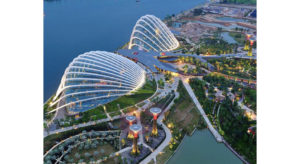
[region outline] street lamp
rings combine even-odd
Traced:
[[[133,147],[131,153],[134,154],[138,154],[139,152],[137,144],[138,135],[142,128],[141,125],[135,124],[134,124],[130,126],[130,130],[133,132],[134,136],[133,143]]]
[[[150,111],[153,115],[153,122],[152,135],[157,136],[158,133],[157,128],[157,118],[159,113],[161,113],[161,109],[156,107],[155,108],[151,108]]]

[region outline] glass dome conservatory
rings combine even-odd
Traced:
[[[145,15],[140,18],[136,23],[133,29],[130,40],[129,44],[128,49],[131,49],[135,47],[148,51],[152,50],[153,51],[170,51],[176,49],[179,45],[179,43],[173,34],[163,22],[158,18],[152,15]]]
[[[73,60],[66,69],[62,78],[61,82],[54,98],[50,106],[56,106],[56,110],[50,111],[52,112],[65,107],[71,115],[79,112],[83,112],[114,100],[121,96],[131,93],[141,87],[145,81],[145,71],[138,65],[129,59],[113,53],[102,51],[92,51],[80,55]]]

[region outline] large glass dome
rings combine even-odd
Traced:
[[[78,56],[72,61],[66,69],[61,81],[60,85],[50,106],[56,106],[56,110],[66,107],[70,113],[83,112],[114,100],[119,97],[134,91],[141,87],[145,80],[145,71],[138,65],[129,59],[113,53],[102,51],[91,51]]]
[[[165,24],[158,18],[152,15],[145,15],[140,18],[136,23],[132,32],[130,40],[128,49],[132,49],[134,47],[148,51],[152,50],[153,51],[170,51],[176,49],[179,45],[179,43],[175,37]]]

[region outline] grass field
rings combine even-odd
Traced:
[[[141,101],[146,99],[154,94],[156,90],[156,82],[154,81],[147,81],[144,86],[133,94],[131,95],[126,95],[119,98],[105,105],[106,106],[107,112],[111,112],[119,110],[119,108],[120,106],[120,109],[127,108],[125,107],[131,106]],[[118,106],[119,103],[119,107]]]
[[[166,120],[167,124],[170,123],[174,124],[175,129],[177,129],[173,131],[179,131],[184,130],[182,131],[189,133],[187,134],[191,134],[193,130],[201,124],[205,124],[199,112],[196,107],[185,88],[184,87],[181,81],[180,80],[179,85],[177,91],[178,91],[180,95],[178,99],[174,101],[174,105],[171,108],[166,115]]]
[[[237,32],[229,32],[229,35],[234,38],[234,40],[240,44],[244,44],[244,42],[246,39],[244,34]]]
[[[165,147],[162,152],[163,152],[162,154],[158,154],[156,158],[156,162],[157,160],[156,164],[164,164],[170,157],[173,153],[174,151],[169,149],[169,147]]]

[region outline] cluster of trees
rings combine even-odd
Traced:
[[[194,52],[194,53],[199,54],[206,54],[213,55],[217,54],[217,55],[230,53],[237,52],[238,44],[231,44],[221,39],[217,38],[204,38],[199,40],[199,48],[197,48]]]
[[[195,9],[193,10],[193,14],[194,16],[205,15],[205,12],[200,8]]]
[[[256,99],[257,95],[256,93],[256,89],[247,88],[245,89],[244,90],[244,101],[243,101],[248,107],[252,109],[256,112],[256,103],[257,103]]]
[[[209,59],[208,61],[216,68],[218,72],[220,72],[224,74],[231,75],[237,77],[249,79],[256,79],[256,60],[252,59],[231,59],[224,58],[220,59]]]
[[[67,131],[56,134],[53,134],[48,136],[44,138],[44,152],[45,152],[55,145],[58,142],[65,139],[78,134],[83,133],[83,132],[92,130],[99,131],[103,131],[108,130],[108,126],[106,122],[105,122],[85,127],[80,128]]]
[[[188,65],[185,65],[183,68],[183,73],[186,74],[191,74],[195,75],[202,74],[203,72],[201,68],[201,67],[208,68],[208,64],[207,62],[203,62],[200,60],[194,57],[188,56],[184,57],[186,56],[181,56],[177,59],[181,62],[184,63],[188,63],[195,66],[195,68],[189,68]]]
[[[219,2],[223,3],[238,4],[245,4],[256,5],[256,0],[222,0]]]
[[[158,84],[159,88],[162,88],[163,90],[164,86],[164,80],[162,78],[158,80]]]
[[[243,113],[236,103],[233,106],[229,98],[226,98],[220,109],[219,118],[221,128],[224,132],[224,137],[227,142],[238,152],[242,155],[245,156],[250,163],[256,163],[256,135],[250,134],[247,133],[248,128],[256,125],[256,121],[249,121],[247,117],[245,117]]]
[[[207,114],[211,114],[212,112],[213,107],[214,103],[213,100],[210,100],[206,98],[205,91],[205,82],[201,80],[197,79],[190,79],[190,82],[189,82],[198,100],[202,106],[206,113]]]
[[[228,88],[231,87],[232,87],[232,92],[236,92],[240,89],[238,88],[242,88],[242,86],[241,86],[237,83],[233,81],[229,80],[228,81],[225,77],[212,73],[210,74],[209,74],[203,77],[203,81],[204,80],[211,84],[211,85],[215,86],[224,91],[228,91]]]
[[[108,156],[105,156],[105,150],[100,148],[100,153],[99,153],[98,149],[99,147],[101,148],[102,146],[108,144],[112,145],[115,150],[119,150],[119,134],[121,134],[117,131],[111,132],[100,132],[102,131],[97,132],[93,130],[89,132],[83,131],[81,135],[74,136],[71,138],[62,143],[57,147],[50,151],[44,159],[45,163],[51,163],[62,156],[61,161],[67,163],[90,161],[95,161],[98,157],[99,159],[99,155],[101,152],[102,156],[102,160],[104,158],[108,158]],[[105,139],[95,139],[96,137],[103,138]],[[91,155],[91,151],[93,152]]]
[[[215,120],[218,123],[219,129],[227,142],[238,152],[245,156],[250,163],[256,163],[256,136],[251,134],[247,133],[248,128],[256,125],[256,121],[249,121],[247,117],[245,117],[243,111],[236,102],[234,103],[226,96],[224,101],[222,103],[220,108],[219,119]],[[201,80],[197,79],[190,79],[190,84],[195,94],[206,113],[211,120],[216,119],[216,117],[212,115],[212,111],[214,106],[214,102],[206,98],[205,93],[205,82]],[[220,79],[216,81],[221,82]]]

